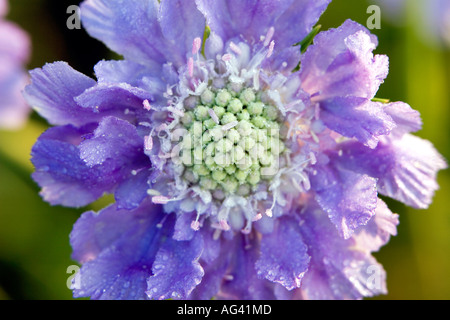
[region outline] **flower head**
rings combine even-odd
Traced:
[[[378,197],[378,192],[422,209],[428,205],[437,186],[435,179],[437,171],[446,165],[430,143],[409,134],[421,128],[419,114],[403,102],[384,104],[373,100],[388,71],[388,57],[372,54],[378,40],[362,26],[349,20],[339,28],[320,33],[304,54],[294,45],[307,36],[330,1],[291,0],[287,1],[207,1],[87,0],[81,5],[84,25],[90,34],[124,56],[124,61],[100,61],[95,68],[96,81],[77,72],[61,61],[32,71],[32,83],[24,91],[29,103],[55,126],[42,135],[33,148],[34,178],[41,186],[44,199],[52,204],[83,207],[106,193],[114,193],[116,202],[97,213],[85,212],[75,225],[71,237],[74,258],[82,264],[79,287],[74,288],[74,295],[103,299],[186,299],[235,298],[239,299],[336,298],[360,298],[386,292],[383,269],[371,255],[395,235],[398,219]],[[369,281],[375,267],[381,280],[375,286]]]
[[[21,91],[28,82],[28,78],[24,69],[24,66],[28,59],[30,54],[30,41],[28,36],[24,31],[14,24],[3,19],[8,11],[8,4],[6,0],[0,0],[0,128],[5,129],[17,129],[23,125],[29,113],[30,109],[24,100]]]

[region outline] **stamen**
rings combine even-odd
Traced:
[[[200,225],[199,221],[195,220],[196,221],[192,221],[191,226],[192,229],[196,231],[198,231],[200,227]]]
[[[253,222],[260,221],[258,220],[262,219],[263,215],[260,213],[259,213],[252,219]]]
[[[170,199],[164,196],[153,196],[152,198],[152,202],[156,204],[167,204],[170,200]]]
[[[222,61],[226,62],[231,60],[232,59],[232,55],[230,54],[224,54],[222,57]]]
[[[268,51],[267,56],[267,58],[270,58],[272,56],[274,48],[275,42],[273,41],[271,41]]]
[[[144,110],[145,108],[148,112],[149,111],[151,110],[151,106],[148,100],[147,99],[143,101]]]
[[[152,150],[153,146],[153,139],[151,135],[151,134],[149,135],[144,137],[144,147],[146,151],[148,151]]]
[[[219,124],[219,119],[217,115],[216,114],[213,109],[208,109],[208,112],[210,116],[216,124]]]
[[[180,117],[182,117],[186,114],[181,110],[173,107],[168,106],[170,107],[167,107],[167,110],[172,113]]]
[[[237,54],[240,55],[242,54],[242,50],[235,44],[232,41],[230,44],[230,49]]]
[[[192,57],[191,56],[188,60],[188,73],[191,78],[193,77],[194,71],[194,61]]]
[[[237,121],[233,121],[229,123],[228,123],[223,126],[222,127],[222,131],[227,131],[233,128],[238,125],[239,122]]]
[[[270,27],[266,35],[265,39],[264,46],[267,47],[272,39],[275,30],[274,27]]]
[[[192,53],[194,55],[198,53],[201,47],[202,41],[203,40],[199,37],[195,38],[193,42]]]

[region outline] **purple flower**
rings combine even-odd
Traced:
[[[402,102],[386,104],[374,101],[375,94],[388,73],[388,57],[372,54],[378,40],[359,24],[348,20],[339,28],[319,33],[304,55],[295,44],[307,37],[330,1],[236,1],[176,0],[156,1],[87,0],[82,5],[83,23],[89,33],[123,56],[124,60],[99,62],[95,68],[96,81],[79,73],[62,61],[31,71],[32,83],[24,90],[28,102],[54,126],[39,138],[32,150],[32,160],[36,169],[33,176],[42,188],[41,195],[53,205],[83,207],[107,193],[114,194],[115,202],[98,213],[86,211],[76,223],[70,237],[74,259],[82,264],[74,296],[98,299],[298,299],[354,299],[386,293],[385,271],[371,255],[395,235],[398,219],[377,196],[382,194],[419,208],[428,207],[436,188],[436,173],[447,165],[430,143],[410,134],[420,129],[421,121],[418,113]]]
[[[3,19],[8,11],[8,4],[6,0],[0,0],[0,129],[17,129],[24,125],[30,110],[27,104],[24,100],[21,92],[27,83],[28,79],[24,66],[28,59],[30,54],[30,41],[28,36],[24,31],[14,24]]]

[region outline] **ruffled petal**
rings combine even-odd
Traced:
[[[83,13],[82,18],[83,23],[89,34],[105,43],[112,50],[122,55],[127,59],[147,66],[154,70],[161,70],[161,66],[166,62],[170,62],[179,67],[186,62],[186,54],[190,52],[192,47],[187,50],[188,43],[192,44],[194,38],[203,36],[204,28],[204,20],[197,11],[192,1],[174,2],[176,0],[166,0],[167,4],[173,5],[175,8],[168,8],[165,2],[160,6],[159,2],[155,0],[148,1],[144,0],[86,0],[82,5],[81,9]],[[178,42],[182,37],[186,37],[181,46]],[[170,31],[167,24],[172,22]]]
[[[158,16],[161,26],[162,32],[167,41],[171,43],[174,46],[180,48],[180,54],[184,55],[192,53],[193,42],[195,38],[203,38],[206,23],[205,19],[198,9],[195,3],[195,0],[165,0],[161,2]]]
[[[376,252],[389,241],[390,237],[397,235],[397,226],[399,223],[399,216],[392,213],[384,202],[380,199],[378,199],[378,203],[375,212],[375,216],[364,226],[357,230],[353,236],[358,244],[363,247],[366,248],[372,252]]]
[[[173,225],[172,219],[166,219],[164,223],[160,224],[165,214],[161,212],[160,207],[154,206],[149,201],[135,210],[118,210],[114,204],[97,213],[91,212],[85,212],[75,225],[71,235],[71,241],[74,251],[73,257],[83,263],[74,290],[74,297],[83,297],[88,296],[92,299],[146,299],[147,278],[151,276],[151,269],[158,251],[163,241],[170,235]]]
[[[307,248],[303,241],[299,228],[298,222],[291,218],[287,217],[282,217],[278,219],[275,229],[272,233],[264,235],[261,241],[261,255],[256,264],[256,270],[258,275],[276,283],[280,283],[289,290],[300,287],[302,278],[307,270],[310,258],[307,253]]]
[[[349,142],[342,145],[342,151],[343,155],[338,160],[340,164],[352,170],[365,173],[378,179],[377,185],[380,193],[393,198],[415,208],[427,208],[430,204],[435,191],[439,188],[436,179],[438,171],[447,168],[446,162],[429,141],[420,138],[409,134],[404,134],[403,136],[384,139],[377,148],[372,150],[354,142]]]
[[[78,129],[71,126],[49,128],[45,133],[41,135],[33,147],[31,153],[32,157],[31,160],[35,167],[35,171],[32,176],[42,189],[41,194],[45,201],[53,205],[62,205],[72,207],[80,207],[88,204],[97,199],[105,192],[111,191],[115,184],[114,179],[99,167],[91,168],[80,158],[80,152],[77,146],[81,141],[83,136],[91,131],[87,128]]]
[[[375,213],[377,202],[377,196],[376,179],[371,177],[341,168],[332,165],[317,168],[317,174],[311,177],[312,188],[316,191],[316,199],[338,230],[341,236],[348,239],[358,227],[367,223]]]
[[[31,50],[31,45],[29,37],[26,32],[21,29],[16,25],[10,22],[6,21],[0,21],[0,61],[2,65],[2,68],[9,68],[13,67],[20,66],[27,62],[30,56]]]
[[[319,300],[334,299],[358,299],[386,293],[386,275],[384,269],[370,254],[370,248],[364,247],[364,243],[358,243],[354,238],[344,239],[339,237],[334,226],[330,222],[325,212],[313,205],[301,215],[303,221],[301,228],[304,241],[308,245],[311,258],[310,266],[302,281],[301,291],[294,293],[305,299]]]
[[[83,108],[76,103],[74,98],[80,95],[87,89],[96,85],[94,80],[76,71],[64,62],[56,62],[51,64],[47,64],[42,68],[30,71],[32,83],[25,88],[24,96],[30,106],[32,106],[38,113],[49,121],[52,125],[64,125],[69,124],[77,126],[81,126],[101,119],[101,115],[96,113],[91,109]]]
[[[198,261],[203,250],[203,240],[200,233],[196,233],[191,241],[179,241],[172,239],[168,239],[163,243],[156,256],[152,269],[153,275],[148,279],[147,284],[148,287],[147,292],[149,299],[186,299],[195,287],[201,282],[204,272]]]
[[[313,1],[297,0],[279,1],[267,0],[259,1],[253,0],[249,1],[227,0],[210,1],[204,0],[196,0],[197,4],[201,12],[204,14],[211,29],[225,41],[242,35],[245,39],[251,43],[257,42],[268,33],[269,29],[273,26],[274,30],[273,39],[280,50],[287,48],[302,40],[311,30],[330,1],[328,0]]]
[[[300,76],[305,90],[312,95],[317,95],[315,99],[319,101],[337,97],[344,97],[351,96],[372,99],[388,73],[388,57],[383,55],[373,55],[372,51],[376,48],[378,43],[377,38],[361,25],[348,19],[341,27],[319,33],[314,40],[314,44],[310,46],[302,57],[301,62]]]
[[[321,110],[320,117],[327,127],[347,137],[354,138],[371,148],[375,148],[379,140],[380,136],[387,135],[395,128],[396,124],[392,119],[385,111],[382,103],[373,102],[364,98],[354,97],[338,97],[320,102]]]

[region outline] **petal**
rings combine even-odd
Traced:
[[[334,226],[329,220],[326,213],[315,205],[310,205],[300,216],[303,221],[301,227],[303,238],[309,249],[308,253],[311,257],[310,266],[302,281],[301,296],[306,299],[320,300],[333,299],[358,299],[386,293],[385,272],[382,268],[370,254],[370,248],[363,247],[363,243],[358,243],[354,238],[344,239],[338,235]]]
[[[405,134],[398,138],[384,139],[377,148],[372,150],[354,142],[346,143],[342,145],[343,156],[339,160],[340,164],[358,172],[363,172],[378,179],[377,187],[380,193],[387,196],[395,199],[415,208],[426,208],[431,204],[433,195],[439,187],[436,180],[438,171],[447,168],[446,162],[429,141],[420,138],[409,134]]]
[[[35,171],[32,176],[42,189],[41,194],[46,201],[53,205],[62,205],[72,207],[81,207],[97,199],[104,193],[112,189],[115,183],[112,177],[99,168],[89,168],[81,158],[77,144],[82,140],[82,136],[90,131],[85,128],[79,129],[69,126],[51,128],[41,135],[33,147],[31,153],[32,157],[31,161],[35,167]]]
[[[118,208],[131,209],[137,208],[148,195],[147,191],[149,188],[149,184],[148,182],[150,174],[149,170],[143,169],[137,172],[132,170],[131,176],[123,181],[117,188],[114,194],[115,198]]]
[[[74,249],[74,258],[84,262],[80,270],[79,283],[74,287],[74,297],[83,297],[88,296],[92,299],[146,299],[146,279],[151,276],[151,268],[155,260],[156,254],[164,240],[171,232],[174,222],[169,218],[161,225],[159,224],[164,216],[159,207],[154,206],[149,201],[134,211],[124,210],[118,210],[114,204],[97,213],[86,212],[75,225],[71,235],[71,243]]]
[[[271,281],[276,282],[281,284],[289,290],[300,287],[302,278],[307,270],[310,258],[307,253],[307,248],[303,241],[299,228],[298,222],[290,218],[287,217],[278,219],[275,229],[272,233],[264,235],[261,241],[261,255],[256,264],[257,274]]]
[[[378,199],[378,202],[374,218],[369,221],[367,225],[362,227],[354,233],[354,237],[359,245],[370,250],[371,252],[375,252],[388,242],[391,236],[395,236],[397,233],[397,226],[399,223],[399,217],[397,214],[393,214],[382,200]]]
[[[94,113],[91,109],[83,108],[76,103],[74,98],[80,95],[87,89],[95,85],[94,80],[74,70],[66,62],[56,62],[51,64],[47,64],[41,69],[37,69],[30,71],[32,83],[25,88],[24,96],[30,106],[32,106],[38,113],[49,121],[52,125],[64,125],[69,124],[77,126],[82,126],[88,123],[98,121],[102,116]]]
[[[384,112],[392,118],[396,125],[396,127],[393,131],[394,133],[399,134],[409,133],[419,131],[422,127],[422,121],[419,112],[413,109],[407,104],[403,102],[395,102],[384,105]]]
[[[163,51],[165,50],[164,41],[159,24],[157,20],[158,2],[154,0],[147,1],[141,0],[87,0],[82,3],[81,8],[83,25],[91,36],[103,42],[112,50],[122,55],[127,59],[143,64],[155,69],[159,69],[159,66],[166,61]]]
[[[358,227],[367,223],[375,213],[377,202],[377,197],[376,180],[374,178],[338,167],[332,164],[328,166],[318,167],[317,174],[312,176],[311,182],[313,190],[316,190],[316,200],[327,214],[332,222],[337,228],[341,236],[348,239]]]
[[[80,150],[81,158],[88,166],[92,167],[104,164],[108,161],[107,165],[113,165],[116,169],[125,168],[130,171],[144,167],[149,165],[148,158],[143,151],[143,140],[136,131],[136,127],[126,121],[113,117],[107,117],[102,120],[97,128],[94,132],[94,136],[84,141],[80,144]]]
[[[315,96],[318,101],[339,97],[353,96],[372,99],[388,73],[388,57],[381,55],[374,56],[372,52],[378,44],[377,39],[363,26],[348,19],[341,27],[320,33],[314,38],[314,44],[309,47],[301,59],[300,75],[304,90]]]
[[[180,54],[184,55],[187,53],[191,53],[194,39],[198,37],[202,40],[206,23],[205,19],[198,9],[195,3],[195,0],[166,0],[161,2],[160,9],[158,18],[160,22],[163,35],[172,45],[180,48]]]
[[[205,16],[211,29],[225,41],[242,35],[248,42],[252,43],[260,41],[261,36],[266,36],[270,28],[273,27],[275,31],[273,38],[277,47],[281,50],[291,46],[305,38],[316,23],[330,1],[326,0],[315,1],[295,0],[282,1],[264,0],[260,1],[252,0],[248,1],[228,0],[213,1],[201,0],[196,0],[197,4],[200,10]]]
[[[148,279],[147,284],[148,287],[147,292],[149,299],[186,299],[193,289],[200,283],[205,272],[198,262],[203,249],[203,240],[200,233],[196,233],[191,241],[178,241],[170,238],[163,243],[157,254],[152,269],[153,275]]]
[[[320,117],[327,127],[347,137],[355,138],[364,144],[372,148],[376,147],[380,136],[389,134],[394,129],[396,125],[390,116],[386,114],[381,103],[373,102],[364,98],[352,97],[338,97],[320,102],[321,110]]]
[[[133,87],[128,84],[124,83],[108,84],[110,83],[102,83],[88,89],[76,98],[75,101],[81,106],[89,110],[95,110],[96,114],[101,114],[103,117],[112,115],[132,122],[137,118],[139,114],[144,113],[143,102],[145,99],[153,100],[153,96],[147,91],[139,88]]]
[[[228,269],[221,287],[221,290],[216,297],[223,299],[252,300],[274,300],[273,287],[273,283],[263,279],[259,279],[256,273],[255,264],[259,255],[259,246],[256,239],[247,239],[245,236],[235,235],[234,239],[228,241],[232,242],[222,246],[221,254],[228,255]],[[225,250],[226,247],[230,249]]]

